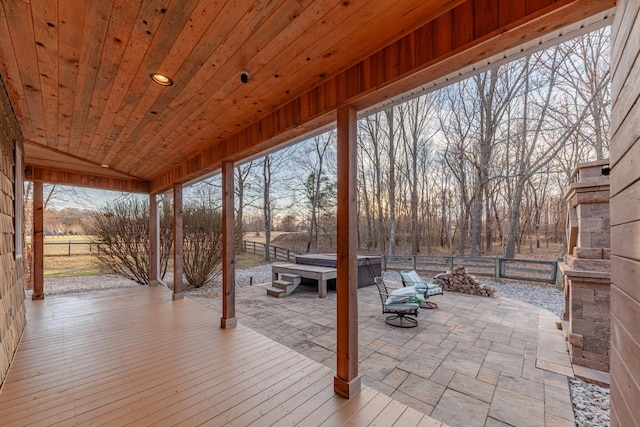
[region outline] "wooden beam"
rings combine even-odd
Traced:
[[[337,374],[334,379],[334,391],[340,396],[351,398],[361,391],[361,380],[358,374],[358,318],[357,295],[357,179],[357,112],[352,106],[338,108],[337,115],[337,217],[337,277],[336,281],[337,303]]]
[[[149,285],[158,285],[158,281],[160,274],[160,227],[159,212],[156,194],[150,194],[149,199],[149,240],[150,244],[149,257]]]
[[[222,163],[222,184],[223,190],[222,211],[223,233],[222,240],[223,244],[222,279],[222,309],[221,328],[231,328],[237,326],[237,320],[235,316],[235,251],[234,228],[234,162],[226,161]]]
[[[39,181],[48,183],[75,186],[107,190],[138,193],[150,193],[150,182],[136,179],[109,177],[86,173],[77,172],[73,172],[66,170],[27,165],[25,168],[25,180],[34,181]]]
[[[573,0],[543,1],[527,4],[526,15],[521,8],[514,8],[511,0],[482,0],[478,4],[491,4],[490,8],[474,10],[474,16],[468,13],[468,4],[464,3],[319,85],[270,113],[226,139],[215,142],[151,181],[151,192],[168,190],[174,182],[186,182],[219,169],[223,160],[237,161],[311,132],[335,120],[336,108],[352,104],[360,111],[488,58],[584,19],[616,7],[616,0]],[[466,28],[464,34],[459,33],[460,28]]]
[[[174,247],[173,260],[174,264],[173,293],[173,299],[175,300],[184,298],[182,287],[183,275],[183,188],[182,184],[175,184],[173,188],[174,204],[174,220],[173,229]]]
[[[33,291],[32,300],[39,300],[44,299],[44,295],[43,286],[44,282],[43,271],[44,242],[43,226],[44,224],[43,187],[42,182],[34,182],[33,193],[33,239],[32,243],[33,263],[32,279],[33,287]]]

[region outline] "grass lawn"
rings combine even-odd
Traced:
[[[90,255],[77,255],[73,256],[44,256],[44,277],[49,278],[76,276],[97,275],[102,274],[101,270],[98,269],[94,262],[95,257]]]
[[[264,232],[257,233],[258,235],[254,232],[245,232],[243,235],[243,240],[260,243],[265,243],[265,237]],[[271,240],[282,235],[290,234],[290,232],[272,231],[271,234]]]
[[[49,246],[45,246],[44,269],[44,277],[48,278],[98,275],[104,273],[95,265],[95,255],[73,255],[80,252],[72,245],[72,256],[67,256],[68,245],[61,245],[65,250],[52,253],[47,250]],[[267,264],[263,260],[261,254],[255,254],[248,252],[240,252],[236,254],[236,268],[242,269],[258,265]],[[56,242],[64,241],[64,239],[55,238],[51,240]],[[77,239],[76,242],[83,242],[83,239]],[[172,269],[171,262],[169,268]]]

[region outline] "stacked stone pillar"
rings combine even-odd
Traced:
[[[568,212],[567,230],[568,250],[563,262],[559,265],[562,272],[565,298],[564,320],[568,321],[568,339],[571,358],[573,364],[603,371],[609,371],[610,327],[610,257],[609,160],[598,161],[580,164],[572,175],[572,182],[566,196]]]

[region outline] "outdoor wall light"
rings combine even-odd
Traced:
[[[246,71],[242,71],[240,75],[241,81],[244,84],[248,83],[249,77],[249,73]]]
[[[156,73],[152,73],[151,75],[150,73],[150,78],[156,83],[162,86],[171,86],[173,83],[172,79],[162,74]]]

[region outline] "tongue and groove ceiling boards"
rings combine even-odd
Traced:
[[[143,192],[166,190],[175,182],[185,182],[218,169],[223,158],[237,161],[307,133],[334,120],[336,107],[349,102],[364,110],[478,62],[546,36],[558,37],[568,25],[590,25],[610,18],[616,0],[419,0],[260,0],[256,1],[214,0],[3,0],[0,7],[0,69],[25,139],[25,159],[27,178],[75,185]],[[150,74],[159,72],[173,79],[173,86],[161,86],[151,81]],[[240,72],[248,71],[248,83],[241,83]]]

